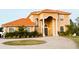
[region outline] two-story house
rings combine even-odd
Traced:
[[[24,26],[26,30],[31,32],[35,30],[36,30],[44,36],[58,36],[58,32],[61,32],[59,31],[63,32],[67,30],[66,25],[69,25],[70,23],[70,19],[69,21],[70,18],[69,17],[70,13],[68,12],[58,10],[44,9],[45,10],[35,11],[30,13],[30,15],[28,15],[28,17],[16,20],[2,25],[4,27],[4,31],[3,29],[4,33],[8,32],[12,32],[16,30],[17,32],[18,30],[18,26]]]

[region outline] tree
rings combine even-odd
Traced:
[[[76,30],[76,35],[79,36],[79,17],[77,17],[76,20],[76,25],[75,32]]]
[[[77,17],[76,20],[77,25],[79,26],[79,17]]]
[[[3,30],[3,27],[0,27],[0,32],[4,31]]]
[[[76,31],[77,27],[75,23],[70,19],[70,25],[65,26],[67,27],[67,28],[66,34],[69,35],[67,34],[71,35],[75,33],[76,33]]]

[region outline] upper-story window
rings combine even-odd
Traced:
[[[60,20],[63,21],[64,17],[64,15],[60,15]]]

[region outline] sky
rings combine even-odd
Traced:
[[[76,22],[76,18],[79,17],[79,9],[65,9],[65,11],[67,11],[71,13],[70,18],[70,20],[71,18],[73,22]]]
[[[29,13],[36,9],[62,9],[60,10],[65,9],[63,10],[67,11],[71,13],[70,19],[71,18],[74,22],[75,20],[79,15],[79,8],[78,10],[79,4],[79,0],[1,0],[0,3],[0,24],[4,24],[4,23],[8,22],[21,18],[28,17],[26,16],[30,14]]]
[[[26,9],[28,10],[24,9],[0,9],[0,24],[4,24],[4,23],[16,20],[20,18],[28,17],[26,16],[29,15],[30,12],[32,12],[32,9]]]
[[[36,10],[38,9],[0,9],[0,24],[2,24],[12,21],[16,20],[20,18],[24,18],[28,16],[31,12]],[[71,13],[70,19],[71,18],[75,23],[75,20],[78,16],[79,18],[79,9],[64,9],[64,11],[67,11]]]

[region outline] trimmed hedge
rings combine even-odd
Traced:
[[[23,32],[19,31],[20,32],[14,31],[16,32],[10,32],[5,34],[5,38],[27,38],[30,37],[28,38],[34,37],[38,37],[43,35],[41,34],[40,34],[36,31],[32,32],[22,31]]]
[[[66,32],[58,32],[59,36],[65,36],[69,34]]]

